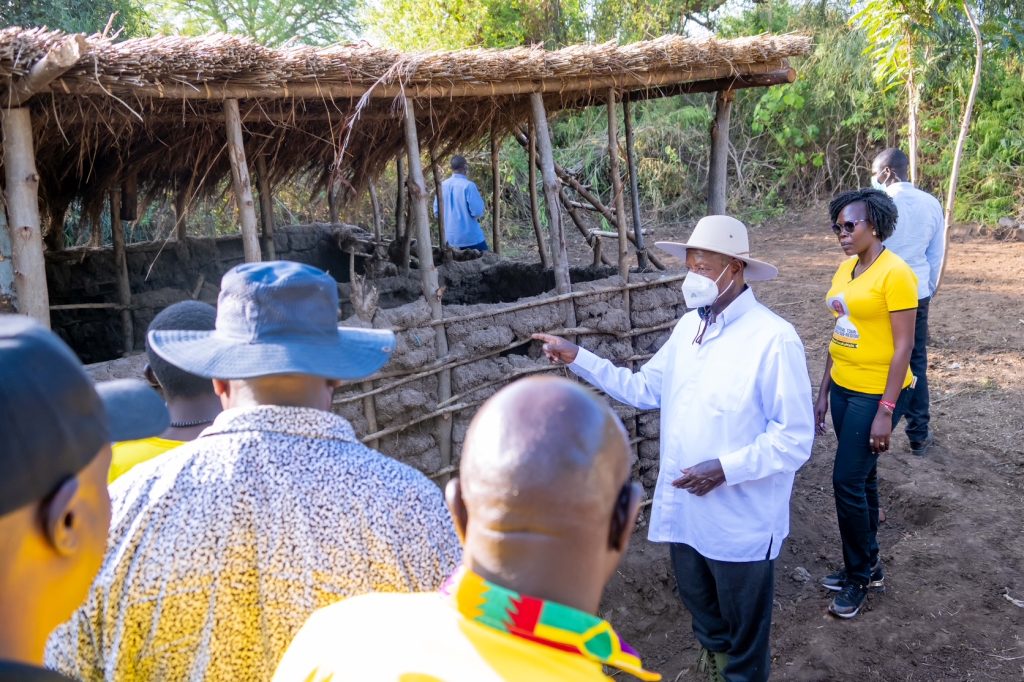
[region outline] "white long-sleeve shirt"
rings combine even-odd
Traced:
[[[641,409],[660,408],[660,466],[649,529],[650,541],[684,543],[711,559],[736,562],[775,559],[789,530],[789,502],[796,470],[809,458],[813,439],[813,413],[810,384],[802,342],[791,325],[759,303],[749,288],[734,300],[708,329],[700,345],[694,343],[700,321],[696,310],[683,315],[666,344],[637,372],[618,367],[582,348],[569,369],[615,398]],[[671,486],[683,469],[716,458],[720,460],[727,481],[702,497]]]
[[[945,253],[945,220],[941,205],[935,197],[907,182],[899,182],[887,185],[886,190],[897,206],[898,218],[894,233],[884,242],[885,246],[901,258],[912,268],[918,279],[918,299],[930,297],[936,288]]]

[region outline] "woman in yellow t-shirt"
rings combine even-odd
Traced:
[[[815,410],[816,431],[823,435],[830,399],[832,420],[838,443],[832,478],[845,567],[823,579],[823,586],[838,593],[828,609],[840,618],[853,618],[859,611],[870,589],[884,588],[877,538],[879,503],[876,467],[878,456],[889,449],[891,432],[904,411],[913,382],[908,363],[913,346],[917,299],[917,278],[910,267],[882,244],[894,232],[898,209],[886,193],[874,189],[846,192],[836,197],[829,205],[832,227],[847,258],[837,269],[825,300],[836,320]]]

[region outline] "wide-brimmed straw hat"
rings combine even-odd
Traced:
[[[778,269],[773,265],[750,257],[747,228],[742,222],[730,216],[720,215],[714,215],[701,218],[686,244],[671,242],[656,242],[656,246],[685,262],[688,249],[694,249],[714,252],[743,261],[746,265],[743,278],[748,281],[764,281],[774,279],[778,274]]]
[[[337,283],[329,275],[309,265],[285,261],[240,264],[224,275],[218,301],[215,331],[181,330],[151,331],[148,338],[152,350],[172,364],[197,376],[221,379],[242,379],[281,374],[302,374],[342,380],[360,379],[372,374],[386,363],[396,345],[392,331],[339,327],[337,323],[339,306]]]

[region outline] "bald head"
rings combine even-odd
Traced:
[[[449,500],[464,540],[469,567],[506,578],[505,585],[536,595],[537,585],[557,584],[562,578],[556,574],[579,577],[588,561],[596,568],[590,587],[597,585],[597,599],[625,547],[640,496],[639,488],[629,485],[630,456],[627,435],[616,415],[588,389],[564,378],[544,377],[517,381],[493,396],[478,412],[471,425],[464,445],[460,479],[449,491]],[[507,579],[522,579],[529,571],[531,587],[507,585]]]

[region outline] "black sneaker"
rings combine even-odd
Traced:
[[[841,591],[847,582],[847,575],[844,568],[828,575],[822,580],[821,585],[827,589],[833,591]],[[871,573],[870,578],[867,588],[872,591],[884,592],[884,574],[880,560],[873,566]]]
[[[855,617],[859,612],[867,597],[867,591],[866,587],[851,583],[847,583],[831,602],[828,608],[829,612],[838,617],[848,619]]]
[[[925,456],[932,445],[934,440],[933,436],[929,430],[929,432],[923,441],[915,441],[911,440],[909,444],[910,446],[911,453],[918,456]]]

